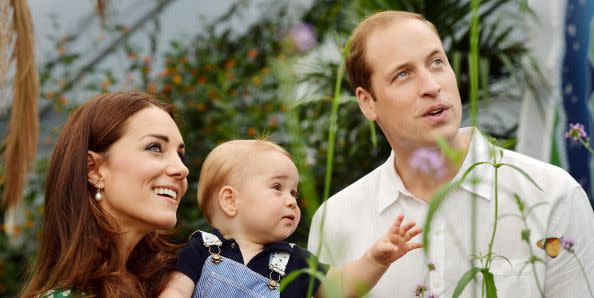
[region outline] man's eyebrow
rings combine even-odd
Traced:
[[[440,49],[436,49],[432,51],[428,56],[428,58],[434,56],[438,54],[443,54],[442,51],[438,50]]]

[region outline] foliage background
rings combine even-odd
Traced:
[[[94,93],[130,88],[143,89],[175,104],[183,118],[180,127],[186,143],[190,162],[190,187],[179,208],[177,241],[183,242],[192,230],[203,227],[205,223],[198,209],[195,198],[196,186],[201,164],[208,152],[219,143],[231,139],[267,136],[290,150],[294,155],[302,176],[299,204],[304,215],[297,231],[289,240],[305,246],[311,216],[323,199],[331,103],[333,97],[340,50],[353,27],[362,17],[378,10],[399,9],[420,12],[436,25],[458,77],[463,100],[468,97],[468,69],[470,1],[441,0],[437,1],[375,1],[317,0],[301,18],[300,23],[287,23],[288,6],[279,10],[276,15],[255,24],[238,37],[229,30],[218,30],[232,16],[241,12],[246,2],[239,1],[222,17],[211,23],[205,24],[207,33],[172,42],[161,58],[163,65],[155,64],[157,50],[154,42],[147,47],[123,41],[116,49],[128,57],[126,72],[115,72],[111,69],[91,68],[86,72],[94,74],[92,82],[77,83],[69,66],[84,57],[85,53],[68,51],[68,44],[79,36],[54,36],[55,58],[40,66],[43,103],[60,112],[70,112],[76,105],[68,96],[72,90],[85,90]],[[515,89],[531,89],[539,83],[539,72],[531,63],[522,39],[513,29],[526,17],[509,17],[514,14],[529,16],[529,10],[517,10],[517,1],[509,0],[482,1],[481,19],[481,80],[480,99],[495,98],[501,95],[488,87],[494,80]],[[342,98],[339,106],[330,193],[336,192],[382,163],[389,153],[389,147],[379,130],[363,119],[347,82],[344,78],[338,92]],[[30,180],[25,200],[24,220],[17,229],[18,237],[11,240],[4,231],[0,232],[0,296],[14,296],[21,284],[22,272],[35,253],[37,235],[43,210],[43,182],[47,160],[41,159]],[[107,24],[106,32],[115,36],[125,34],[130,29],[118,24]],[[513,130],[496,137],[513,140]],[[156,29],[148,33],[149,40],[154,40],[159,33]],[[59,127],[49,128],[55,137],[59,132]],[[52,144],[53,138],[40,141]],[[500,21],[503,13],[507,21]]]

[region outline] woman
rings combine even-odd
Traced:
[[[100,95],[79,107],[68,120],[56,144],[49,168],[45,192],[45,216],[38,257],[31,271],[29,281],[22,293],[22,297],[56,297],[74,295],[105,297],[157,297],[174,267],[176,248],[167,242],[159,231],[172,228],[176,223],[176,211],[180,200],[186,192],[188,169],[184,164],[184,143],[175,121],[172,107],[146,94],[138,92],[118,92]]]

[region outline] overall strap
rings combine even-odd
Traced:
[[[211,261],[216,264],[220,263],[222,260],[221,251],[221,247],[223,243],[216,235],[200,230],[195,230],[190,237],[191,239],[195,233],[201,233],[202,239],[205,246],[208,250],[211,255]]]
[[[223,244],[221,240],[216,236],[215,235],[204,231],[198,230],[198,232],[200,232],[205,246],[207,247],[216,246],[220,246]]]
[[[269,288],[274,289],[278,288],[278,283],[282,277],[286,275],[285,271],[290,257],[290,253],[286,251],[276,251],[270,255],[269,264],[269,268],[271,271],[269,275],[269,279],[268,284]],[[275,280],[273,277],[273,272],[275,272],[278,274],[278,278]],[[295,243],[288,243],[293,247]]]

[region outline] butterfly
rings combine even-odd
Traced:
[[[536,244],[539,248],[544,249],[547,255],[553,258],[557,257],[561,249],[561,240],[562,239],[554,237],[556,238],[548,238],[539,240]]]

